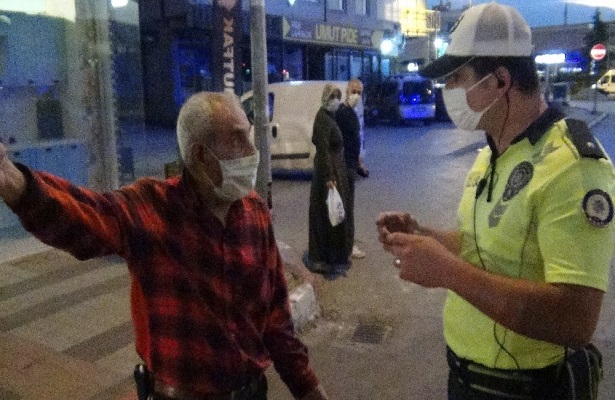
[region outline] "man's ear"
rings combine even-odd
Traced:
[[[201,164],[205,162],[204,146],[194,143],[190,146],[188,155],[189,159],[189,164]]]
[[[506,68],[500,66],[494,71],[494,75],[497,81],[497,88],[500,89],[505,88],[503,89],[508,90],[512,85],[512,80],[511,76],[509,72]]]
[[[199,170],[204,172],[211,180],[217,186],[221,184],[222,180],[222,173],[218,161],[208,148],[204,144],[194,143],[190,149],[190,154],[192,165],[196,167]]]

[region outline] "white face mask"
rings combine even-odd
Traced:
[[[358,103],[360,98],[359,94],[355,94],[350,94],[348,97],[348,103],[350,107],[355,108]]]
[[[481,111],[475,111],[470,108],[467,99],[467,94],[491,75],[490,73],[469,88],[467,90],[461,87],[450,89],[444,88],[442,91],[444,103],[449,116],[455,125],[460,129],[472,131],[476,129],[484,113],[488,111],[492,105],[496,103],[499,98],[497,98],[489,105]]]
[[[339,99],[335,98],[333,99],[332,99],[327,102],[326,109],[330,112],[335,112],[339,107],[340,103],[341,103]]]
[[[218,160],[222,174],[222,186],[217,186],[213,185],[215,193],[220,199],[231,202],[242,198],[246,196],[254,189],[256,181],[257,169],[259,162],[259,152],[255,151],[253,155],[237,159],[223,160]]]

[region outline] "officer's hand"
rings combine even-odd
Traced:
[[[0,142],[0,197],[8,204],[12,204],[18,201],[18,200],[25,189],[25,178],[19,169],[18,170],[9,158],[5,147]]]
[[[421,235],[396,232],[389,234],[387,238],[383,243],[383,248],[395,257],[394,265],[400,270],[399,275],[402,279],[413,282],[426,287],[449,287],[449,281],[453,276],[453,267],[456,263],[458,258],[439,242],[432,237]]]
[[[403,212],[382,212],[377,216],[376,224],[379,236],[379,240],[384,243],[388,235],[395,232],[409,233],[413,233],[419,228],[417,221],[412,218],[409,213]]]

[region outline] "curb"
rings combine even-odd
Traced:
[[[305,266],[299,255],[287,244],[277,239],[278,247],[286,273],[289,292],[291,311],[294,327],[296,332],[300,330],[320,315],[320,307],[316,297],[316,293],[314,287],[315,281],[315,277]]]
[[[600,122],[607,117],[608,113],[604,112],[603,112],[595,118],[591,120],[588,124],[588,127],[591,128]]]
[[[311,283],[306,282],[296,287],[293,291],[289,293],[289,297],[291,305],[291,311],[294,327],[296,332],[299,331],[309,323],[313,321],[320,313],[320,307],[317,301],[314,289]]]
[[[20,258],[30,256],[50,250],[52,247],[48,246],[32,236],[28,234],[23,235],[21,234],[14,235],[16,236],[6,235],[9,237],[0,237],[0,263],[11,262]]]

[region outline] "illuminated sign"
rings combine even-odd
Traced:
[[[239,78],[236,72],[242,70],[239,63],[240,55],[239,43],[241,42],[241,2],[236,0],[214,0],[214,24],[212,46],[212,70],[214,91],[223,91],[232,93],[236,93],[236,82]]]
[[[348,47],[371,48],[376,49],[380,46],[383,36],[383,31],[359,28],[351,26],[343,26],[292,19],[288,19],[284,16],[283,21],[283,38],[287,40],[302,42],[320,43],[338,45]]]
[[[561,53],[557,53],[559,54],[547,54],[537,55],[535,58],[535,62],[538,64],[558,64],[565,63],[565,54]]]

